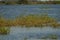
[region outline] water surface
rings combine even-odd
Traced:
[[[60,4],[53,5],[52,3],[51,5],[45,4],[42,4],[38,5],[0,5],[0,15],[2,15],[6,18],[11,18],[9,19],[13,18],[12,19],[17,17],[15,16],[22,16],[30,14],[39,14],[48,13],[50,17],[53,17],[59,19],[60,17]]]
[[[25,38],[32,39],[30,38],[35,39],[39,39],[44,38],[42,37],[48,38],[49,35],[57,35],[57,38],[60,38],[60,28],[55,28],[49,27],[37,28],[39,27],[35,28],[36,27],[27,28],[15,27],[11,27],[10,30],[10,34],[6,35],[0,35],[0,39],[3,40],[23,40]]]

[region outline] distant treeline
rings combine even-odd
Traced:
[[[36,27],[40,27],[47,26],[56,27],[60,26],[60,25],[56,19],[54,18],[49,17],[47,14],[43,15],[44,14],[40,15],[29,14],[29,15],[18,17],[15,19],[14,20],[10,19],[8,20],[2,17],[0,17],[0,27],[3,26],[19,26],[24,27],[22,26],[29,27],[33,27],[31,26]]]
[[[60,1],[44,1],[46,2],[40,1],[30,1],[32,2],[24,0],[19,0],[21,1],[0,1],[0,4],[8,4],[6,5],[11,4],[60,4]]]

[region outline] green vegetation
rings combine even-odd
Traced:
[[[53,35],[55,34],[47,36],[51,39],[57,39],[58,38],[57,35]]]
[[[52,39],[57,40],[58,38],[59,37],[55,34],[51,34],[53,35],[48,35],[47,37],[45,36],[42,37],[42,39]]]
[[[24,40],[27,40],[27,37],[25,37]]]
[[[60,1],[44,1],[46,2],[40,1],[31,1],[23,0],[19,0],[17,1],[0,1],[0,4],[8,4],[6,5],[13,4],[60,4]]]
[[[0,27],[0,34],[9,34],[10,30],[10,28],[8,27]]]
[[[60,24],[58,24],[57,20],[53,18],[48,16],[48,14],[40,14],[42,15],[36,14],[38,15],[32,14],[30,14],[25,16],[19,17],[15,18],[17,19],[11,20],[7,20],[2,17],[1,19],[0,17],[0,27],[3,26],[21,26],[32,27],[32,26],[37,27],[42,27],[47,26],[56,27],[60,26]]]
[[[35,15],[29,14],[31,15],[28,15],[24,17],[18,18],[19,22],[20,20],[19,25],[20,25],[28,27],[34,26],[35,27],[39,27],[46,26],[50,26],[57,27],[58,25],[57,21],[56,20],[56,19],[50,17],[46,14],[39,15]]]
[[[8,26],[7,28],[8,24],[8,23],[6,19],[0,16],[0,34],[9,34],[10,30],[10,28]]]
[[[28,4],[28,1],[26,0],[20,0],[16,3],[21,4]]]
[[[19,26],[24,27],[22,26],[29,27],[43,27],[48,26],[46,27],[50,26],[56,28],[56,27],[60,27],[60,25],[55,18],[49,17],[48,14],[39,14],[41,15],[37,14],[38,15],[33,14],[29,14],[29,15],[17,17],[16,19],[12,20],[13,19],[8,20],[2,17],[0,17],[0,34],[6,34],[10,32],[11,31],[9,31],[11,26]]]
[[[56,4],[60,4],[60,1],[55,1],[52,3]]]

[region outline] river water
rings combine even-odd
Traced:
[[[52,17],[59,19],[57,20],[60,21],[59,17],[60,19],[60,4],[53,5],[51,4],[52,5],[44,4],[46,5],[40,4],[42,5],[0,5],[0,16],[4,16],[5,18],[9,19],[13,18],[11,19],[18,17],[16,16],[21,16],[22,14],[22,16],[30,14],[37,14],[48,13],[49,16]],[[39,40],[42,38],[48,38],[49,40],[49,35],[56,35],[59,40],[60,36],[60,28],[58,28],[46,27],[40,28],[36,27],[38,28],[30,27],[32,28],[27,28],[15,27],[11,27],[10,29],[10,33],[6,35],[0,35],[0,40],[24,40],[24,37],[26,39],[27,38],[29,40],[36,40],[34,39]]]
[[[0,40],[24,40],[24,38],[25,38],[29,39],[27,40],[32,39],[30,40],[35,39],[42,39],[43,37],[47,39],[51,39],[49,37],[49,35],[57,35],[58,40],[60,37],[60,28],[55,28],[49,27],[37,28],[39,27],[35,28],[35,27],[28,28],[22,27],[24,28],[18,27],[11,27],[10,30],[10,34],[6,35],[0,35]]]
[[[60,20],[59,17],[60,19],[60,5],[58,4],[55,5],[51,4],[50,5],[46,4],[42,4],[38,5],[0,5],[0,16],[4,16],[6,18],[11,18],[9,19],[13,18],[12,19],[17,17],[15,16],[22,16],[30,14],[39,14],[48,13],[49,16],[52,17],[56,18]]]

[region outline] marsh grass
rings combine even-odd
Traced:
[[[39,27],[47,26],[50,25],[48,26],[58,27],[58,23],[56,19],[52,18],[45,14],[46,15],[40,15],[42,16],[38,15],[40,16],[36,15],[31,15],[33,14],[29,15],[28,15],[24,17],[22,17],[18,19],[20,22],[19,24],[21,25],[25,25],[27,27],[32,27],[30,26]]]
[[[0,27],[0,34],[9,34],[10,30],[10,28],[8,27]]]
[[[1,19],[0,17],[0,27],[3,26],[9,26],[7,27],[14,26],[20,26],[24,27],[22,26],[29,27],[33,27],[31,26],[36,27],[42,27],[47,26],[56,27],[60,26],[60,24],[58,24],[58,21],[54,18],[48,16],[48,14],[44,14],[40,15],[39,14],[37,15],[33,14],[35,15],[32,14],[30,14],[25,16],[19,17],[15,18],[17,19],[10,20],[6,20],[6,19],[2,17]]]

